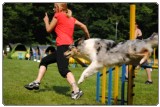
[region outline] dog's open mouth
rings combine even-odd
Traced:
[[[70,58],[72,55],[72,51],[66,51],[64,54],[64,55],[66,58]]]
[[[68,58],[72,57],[78,54],[79,53],[76,47],[74,46],[70,47],[69,46],[69,50],[65,52],[64,51],[64,55],[67,59]]]

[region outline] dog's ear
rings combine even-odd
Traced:
[[[75,42],[74,44],[76,47],[82,43],[85,39],[86,38],[81,37],[83,38],[78,38]]]

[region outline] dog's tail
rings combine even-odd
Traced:
[[[150,37],[145,40],[147,44],[151,45],[153,49],[154,48],[158,47],[158,33],[156,33],[154,32]]]

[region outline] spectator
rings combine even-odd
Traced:
[[[153,82],[151,77],[151,73],[152,69],[151,68],[143,67],[143,65],[147,65],[148,65],[148,61],[147,61],[143,64],[142,63],[142,67],[146,70],[147,78],[147,79],[145,83],[146,84],[152,84]],[[140,28],[139,28],[137,23],[135,23],[135,39],[139,39],[142,40],[143,39],[142,32],[141,32]],[[128,78],[128,64],[126,67],[126,81]]]

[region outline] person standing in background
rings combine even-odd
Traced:
[[[147,77],[147,81],[146,79],[145,84],[152,84],[153,82],[151,77],[151,73],[152,69],[151,68],[143,67],[146,71]],[[137,22],[136,24],[135,22],[135,37],[134,35],[135,39],[139,39],[142,40],[143,39],[142,32],[138,26]],[[128,65],[126,65],[126,72],[125,77],[126,75],[126,81],[128,78]],[[148,61],[146,61],[146,62],[141,65],[148,65]]]

